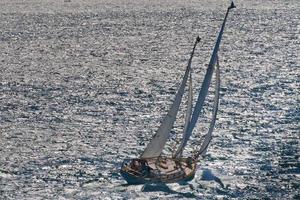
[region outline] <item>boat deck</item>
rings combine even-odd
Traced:
[[[156,159],[147,159],[148,164],[152,169],[154,171],[158,170],[162,175],[165,174],[178,174],[176,173],[190,174],[193,170],[194,167],[192,165],[190,166],[189,167],[186,161],[187,160],[177,161],[176,160],[169,158],[163,158],[157,161]]]

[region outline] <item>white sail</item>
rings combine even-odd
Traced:
[[[200,91],[198,97],[192,116],[190,123],[189,123],[187,131],[186,136],[181,144],[179,148],[183,150],[187,143],[197,122],[203,107],[205,98],[206,98],[211,81],[213,73],[217,58],[217,55],[221,41],[225,26],[228,14],[230,9],[234,8],[233,2],[229,8],[228,8],[220,31],[210,60]]]
[[[200,40],[199,36],[194,45],[194,47],[185,72],[183,79],[175,97],[175,99],[171,107],[166,116],[163,120],[158,130],[150,142],[145,149],[141,156],[141,158],[145,158],[158,157],[161,153],[167,141],[170,136],[170,132],[174,124],[182,99],[182,98],[187,81],[190,74],[191,68],[191,64],[195,49],[197,44]]]
[[[213,107],[212,116],[212,120],[210,124],[208,132],[205,136],[204,140],[201,146],[199,151],[195,157],[199,157],[199,155],[205,155],[210,142],[211,142],[212,137],[212,133],[215,125],[217,114],[219,102],[220,81],[220,75],[219,62],[217,59],[216,70],[216,78],[215,91],[215,95]]]
[[[190,73],[189,85],[188,98],[186,114],[185,118],[185,122],[183,132],[183,138],[181,143],[185,140],[184,139],[186,136],[188,125],[190,121],[192,112],[193,102],[193,95],[192,78],[192,73]],[[181,157],[183,149],[179,148],[178,148],[176,152],[173,157]],[[181,144],[182,145],[178,146],[180,147],[183,145]]]

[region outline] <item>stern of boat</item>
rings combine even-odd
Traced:
[[[125,159],[122,164],[120,171],[121,176],[125,179],[127,183],[132,185],[145,184],[146,182],[147,181],[143,178],[142,178],[140,174],[135,174],[138,173],[134,171],[130,168],[130,164],[132,161],[132,159]]]

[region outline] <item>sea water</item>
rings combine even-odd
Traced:
[[[72,0],[68,1],[36,0],[1,0],[0,5],[0,199],[183,199],[187,198],[202,199],[299,199],[300,172],[299,155],[299,141],[300,9],[300,1],[294,0],[236,0],[236,7],[229,14],[219,54],[221,74],[221,94],[219,110],[213,139],[205,158],[201,159],[195,178],[188,185],[170,184],[163,186],[128,186],[118,173],[123,159],[138,157],[154,134],[171,104],[184,72],[194,41],[198,35],[202,38],[193,59],[194,94],[198,93],[221,24],[230,1],[162,0],[147,1],[117,0]],[[210,120],[204,117],[199,120],[185,154],[198,148],[198,140],[207,130],[201,126]],[[180,115],[172,133],[172,140],[182,129],[184,111],[180,111]],[[172,141],[165,153],[171,153]]]

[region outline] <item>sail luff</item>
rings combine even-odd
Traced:
[[[192,112],[193,102],[193,95],[192,78],[192,73],[190,73],[189,85],[188,98],[187,108],[185,118],[185,122],[182,137],[183,138],[182,141],[184,141],[184,139],[186,136],[188,125],[190,121]],[[173,157],[181,157],[183,149],[179,148],[178,148],[176,152]],[[178,147],[182,146],[182,143],[181,145]]]
[[[216,62],[217,56],[217,55],[221,41],[225,26],[228,14],[230,9],[234,8],[233,2],[229,8],[228,8],[222,24],[222,26],[217,39],[207,70],[198,97],[192,117],[190,122],[188,126],[187,135],[182,144],[179,148],[184,149],[190,136],[191,136],[193,130],[197,122],[203,107],[205,98],[206,98],[214,69],[213,69]]]
[[[182,98],[184,91],[190,72],[191,68],[191,64],[195,49],[197,44],[200,40],[199,36],[194,45],[188,64],[182,81],[178,91],[177,92],[175,96],[175,99],[170,109],[165,117],[162,122],[158,130],[150,142],[145,149],[141,156],[141,158],[145,158],[158,157],[161,153],[165,145],[165,144],[170,136],[170,132],[174,124],[182,99]]]
[[[219,104],[219,100],[220,82],[220,75],[219,62],[217,57],[216,72],[216,77],[215,92],[215,96],[214,100],[212,116],[212,120],[209,127],[208,133],[207,133],[203,142],[201,145],[199,152],[195,155],[195,158],[197,158],[201,155],[205,155],[208,147],[211,141],[212,137],[212,133],[216,122],[217,114]]]

